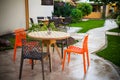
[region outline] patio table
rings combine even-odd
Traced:
[[[28,36],[35,39],[40,40],[42,40],[42,47],[43,47],[45,43],[47,46],[47,50],[50,54],[51,58],[51,69],[52,67],[52,53],[50,52],[50,48],[52,44],[54,45],[55,49],[56,49],[58,54],[61,61],[62,63],[62,59],[61,54],[56,44],[56,40],[68,39],[66,38],[70,37],[70,34],[68,33],[57,31],[50,31],[52,32],[44,31],[40,31],[38,32],[32,32],[28,33]]]

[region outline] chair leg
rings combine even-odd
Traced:
[[[19,80],[21,80],[22,72],[23,64],[24,60],[25,59],[21,58],[20,67],[19,76]]]
[[[13,60],[15,63],[16,57],[16,47],[17,47],[15,43],[14,48]]]
[[[50,55],[48,55],[49,59],[49,67],[51,73],[51,59]]]
[[[44,77],[44,63],[43,59],[41,59],[42,71],[43,80],[45,80]]]
[[[62,44],[61,47],[62,59],[63,57],[63,45],[65,44]]]
[[[34,68],[34,60],[32,58],[32,62],[31,67],[33,71]],[[30,58],[30,60],[31,60],[31,59]]]
[[[90,61],[88,52],[86,52],[87,60],[88,66],[90,66]]]
[[[62,72],[64,70],[64,66],[66,57],[66,49],[64,52],[64,55],[62,63]]]
[[[86,63],[85,58],[85,54],[83,52],[83,62],[84,66],[83,64],[84,70],[84,74],[86,74]]]
[[[68,65],[70,61],[70,52],[68,52]]]

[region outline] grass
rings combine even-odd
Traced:
[[[87,21],[82,21],[77,23],[73,23],[69,25],[75,27],[82,27],[82,30],[78,31],[83,33],[86,32],[91,29],[101,27],[104,25],[105,20],[89,20]]]
[[[98,52],[97,55],[102,57],[112,62],[116,65],[120,67],[120,36],[117,36],[107,35],[108,43],[107,48],[106,48],[102,51]]]
[[[120,29],[118,28],[116,28],[108,31],[113,32],[119,32],[120,34]]]

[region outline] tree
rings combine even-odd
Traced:
[[[85,16],[91,13],[92,11],[92,6],[88,3],[78,3],[76,7],[78,9],[82,11],[83,15],[84,16]]]

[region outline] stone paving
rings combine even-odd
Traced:
[[[60,61],[58,58],[58,55],[56,55],[56,50],[53,54],[52,61],[54,66],[52,66],[52,72],[49,72],[48,64],[48,61],[45,62],[45,80],[120,80],[120,76],[115,68],[107,61],[101,58],[94,54],[95,53],[99,50],[103,48],[105,48],[106,42],[107,41],[106,36],[105,34],[107,30],[112,29],[117,27],[116,22],[115,24],[114,20],[107,20],[106,19],[105,24],[103,27],[94,29],[88,31],[87,34],[89,34],[89,38],[88,43],[90,58],[90,67],[89,67],[86,75],[84,75],[83,68],[83,66],[82,57],[78,55],[71,55],[71,61],[69,65],[68,66],[67,62],[66,62],[64,71],[61,70],[61,66]],[[13,54],[13,50],[1,51],[0,54],[0,80],[18,80],[19,70],[20,58],[21,52],[21,48],[18,48],[17,51],[17,59],[15,63],[13,63],[12,58]],[[34,70],[31,70],[31,67],[27,60],[23,67],[23,69],[22,80],[42,80],[42,77],[41,66],[39,62],[38,60],[35,66]],[[71,36],[80,41],[74,45],[79,46],[81,46],[81,42],[84,37],[84,35],[87,33],[81,33],[79,34],[74,32],[78,31],[78,28],[70,28],[68,32],[72,35]]]

